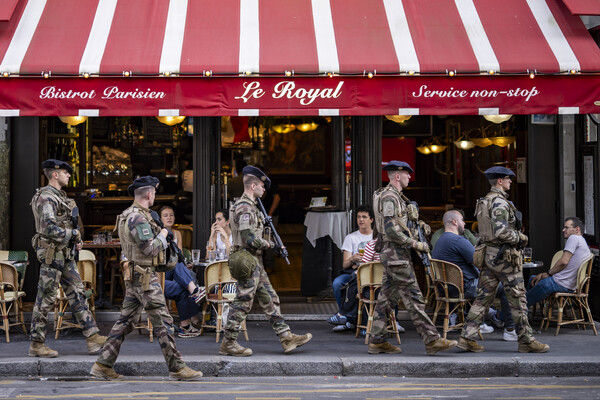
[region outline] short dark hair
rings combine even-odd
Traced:
[[[361,204],[356,210],[356,214],[357,216],[359,212],[366,212],[368,213],[370,218],[373,219],[374,219],[374,212],[370,204]]]
[[[585,225],[583,221],[580,218],[576,217],[567,217],[564,222],[571,221],[574,228],[579,228],[582,234],[584,231]]]
[[[170,205],[163,205],[158,209],[158,213],[160,217],[162,213],[165,210],[169,209],[173,211],[174,213],[174,207]]]
[[[215,213],[215,217],[217,213],[222,213],[225,220],[228,221],[229,219],[229,211],[226,209],[218,209]]]

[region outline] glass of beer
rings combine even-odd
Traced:
[[[523,259],[524,263],[531,263],[532,261],[532,248],[530,247],[527,247],[523,248]]]

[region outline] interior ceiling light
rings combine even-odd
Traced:
[[[491,137],[490,139],[494,145],[501,147],[505,147],[515,142],[516,138],[513,136],[498,136],[496,137]]]
[[[385,118],[399,124],[401,124],[405,122],[411,118],[413,116],[411,115],[385,115]]]
[[[494,115],[483,115],[483,116],[487,121],[498,124],[508,121],[512,116],[511,114],[498,114]]]
[[[67,124],[73,126],[80,124],[86,121],[89,118],[86,116],[59,116],[59,118],[62,122]]]
[[[183,122],[186,117],[184,116],[156,116],[157,120],[169,126],[172,126],[180,123]]]
[[[481,137],[483,138],[473,138],[469,139],[477,146],[480,147],[487,147],[493,144],[493,143],[490,139],[486,137]]]
[[[317,123],[313,122],[306,122],[308,123],[304,123],[296,125],[296,129],[297,129],[303,132],[313,131],[317,129],[319,125]]]
[[[442,145],[436,137],[431,144],[429,146],[430,151],[436,154],[445,151],[448,146],[446,145]]]
[[[475,143],[464,136],[459,137],[456,141],[454,141],[455,146],[463,150],[469,150],[475,147]]]
[[[420,146],[415,149],[421,153],[427,155],[432,153],[431,148],[430,150],[429,146],[423,145]]]
[[[280,133],[284,134],[292,131],[296,129],[296,126],[293,124],[278,124],[280,125],[276,125],[272,126],[272,130],[278,133]]]

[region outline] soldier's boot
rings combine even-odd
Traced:
[[[450,340],[442,338],[438,338],[438,339],[425,345],[426,350],[426,354],[431,355],[435,354],[438,352],[447,350],[452,348],[457,345],[457,341],[453,340]]]
[[[33,357],[54,358],[58,356],[58,352],[46,346],[43,342],[31,341],[28,356]]]
[[[475,352],[482,352],[484,351],[484,347],[480,345],[474,340],[468,339],[461,337],[460,336],[457,346],[458,348],[466,351]]]
[[[102,378],[108,380],[123,380],[124,376],[119,374],[115,372],[113,368],[104,365],[97,362],[95,362],[90,372],[91,375],[98,378]]]
[[[107,339],[107,337],[105,336],[99,335],[97,333],[87,338],[86,338],[88,353],[90,354],[94,354],[99,353],[102,349],[103,346]]]
[[[369,343],[368,348],[368,353],[371,354],[381,354],[379,353],[392,354],[400,353],[402,352],[401,348],[393,345],[387,342],[382,342],[384,343]]]
[[[219,354],[224,355],[228,355],[240,357],[251,356],[253,353],[250,348],[246,348],[238,344],[236,340],[232,340],[224,338],[222,342],[219,350]]]
[[[174,372],[169,372],[169,375],[171,379],[178,380],[194,380],[203,376],[203,373],[200,371],[196,371],[186,366],[184,367],[178,371]]]
[[[518,348],[518,352],[523,353],[544,353],[548,351],[550,347],[549,345],[545,344],[542,343],[536,340],[531,341],[533,342],[527,343],[523,343],[519,342]]]
[[[294,334],[289,331],[285,331],[287,332],[282,333],[280,337],[280,341],[283,347],[284,353],[288,353],[301,346],[306,343],[312,339],[312,334],[308,333],[303,335],[298,335]]]

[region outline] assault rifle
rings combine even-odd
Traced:
[[[257,200],[260,209],[264,217],[267,224],[270,228],[272,232],[275,244],[281,256],[284,258],[288,265],[290,264],[288,257],[289,255],[287,250],[283,244],[282,241],[275,228],[272,221],[272,217],[268,215],[259,197]]]
[[[77,206],[76,206],[72,209],[71,216],[71,221],[73,228],[74,229],[78,229],[76,230],[80,231],[79,224],[79,211]],[[79,252],[77,249],[77,243],[73,237],[72,242],[71,253],[75,262],[79,262]]]
[[[424,242],[429,244],[425,234],[422,227],[419,225],[418,221],[414,221],[409,219],[408,222],[408,227],[415,230],[418,234],[418,238],[419,242]],[[431,270],[431,263],[429,253],[419,251],[415,249],[423,264],[425,268],[427,273],[430,274]],[[419,209],[418,205],[416,201],[411,201],[411,205],[412,203],[417,209]]]
[[[174,237],[172,232],[169,232],[166,239],[167,242],[171,251],[173,251],[177,254],[178,262],[185,264],[186,260],[181,250],[174,241]],[[164,225],[157,212],[153,210],[150,211],[152,218],[161,229],[163,229]]]

